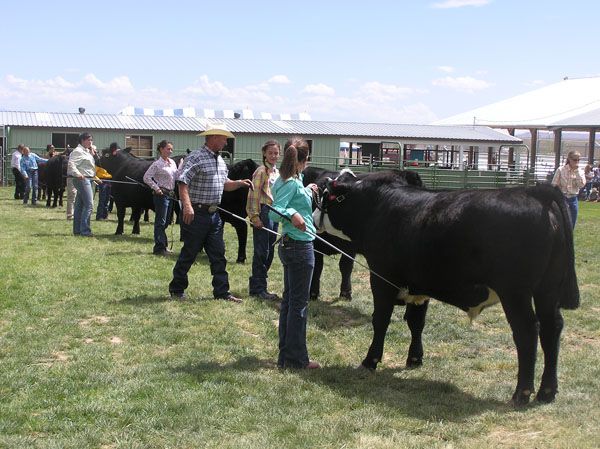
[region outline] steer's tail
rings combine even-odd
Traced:
[[[554,201],[560,212],[559,218],[564,240],[562,243],[564,246],[565,262],[563,282],[561,286],[560,299],[559,305],[563,308],[568,309],[575,309],[579,307],[580,301],[579,291],[575,269],[575,260],[573,234],[573,229],[570,214],[563,196],[557,188],[555,188],[555,195],[556,199]]]

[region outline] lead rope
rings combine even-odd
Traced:
[[[398,286],[381,275],[374,271],[367,265],[360,262],[332,244],[315,233],[308,230],[304,231],[333,249],[338,252],[342,255],[349,258],[351,260],[366,269],[372,274],[376,276],[390,285],[394,287],[400,291],[402,288]],[[291,219],[281,213],[269,205],[266,205],[269,209],[286,220],[291,222]]]

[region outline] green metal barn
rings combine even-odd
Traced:
[[[282,144],[291,136],[300,135],[310,143],[312,165],[334,168],[349,166],[356,170],[373,170],[385,168],[406,168],[418,170],[430,187],[490,187],[512,182],[527,182],[529,152],[520,139],[485,126],[452,126],[391,124],[234,118],[210,118],[174,116],[0,111],[0,134],[2,154],[2,185],[11,183],[10,156],[19,143],[23,143],[41,156],[45,155],[46,146],[51,143],[60,151],[77,145],[77,135],[84,131],[92,132],[97,149],[107,148],[111,142],[116,142],[123,148],[130,147],[137,157],[154,158],[156,144],[163,139],[173,142],[176,155],[202,146],[203,138],[196,136],[211,122],[223,122],[235,134],[236,139],[230,139],[226,150],[234,161],[247,158],[261,160],[260,148],[267,139],[278,139]]]

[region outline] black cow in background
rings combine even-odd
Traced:
[[[56,208],[57,204],[62,207],[63,205],[63,197],[66,186],[66,176],[67,172],[68,156],[63,154],[55,154],[44,165],[44,186],[46,193],[46,207]]]
[[[38,179],[37,198],[31,198],[38,201],[46,199],[46,185],[47,181],[46,180],[47,175],[46,172],[46,166],[47,162],[38,162]]]
[[[318,299],[320,292],[320,279],[323,268],[323,255],[329,256],[339,254],[338,252],[318,239],[315,239],[313,243],[315,251],[315,265],[312,278],[310,292],[310,298],[314,300]],[[303,184],[306,186],[311,183],[316,183],[321,193],[325,190],[328,179],[335,179],[340,175],[340,171],[329,170],[322,168],[309,166],[303,172]],[[351,277],[354,264],[353,260],[343,255],[340,255],[339,268],[341,275],[340,293],[339,297],[343,299],[352,300],[352,288]],[[325,232],[318,235],[353,258],[355,258],[357,253],[352,242],[340,238]],[[399,175],[400,182],[405,182],[411,185],[422,186],[422,182],[419,176],[416,172],[401,172],[406,174]],[[370,173],[360,173],[356,175],[362,179]],[[314,224],[318,227],[318,222]]]
[[[142,212],[146,209],[154,210],[154,206],[151,189],[144,184],[143,176],[153,161],[138,158],[130,154],[130,149],[111,151],[107,149],[102,151],[102,156],[96,164],[108,171],[112,177],[109,181],[115,181],[111,187],[111,191],[117,211],[117,218],[118,222],[115,235],[123,235],[126,208],[132,208],[132,213],[133,227],[132,234],[140,234],[140,219]]]
[[[536,398],[543,403],[553,401],[558,390],[557,370],[560,338],[563,323],[560,308],[573,309],[580,305],[575,266],[572,227],[563,195],[557,188],[546,185],[486,190],[431,191],[418,187],[402,185],[392,176],[381,172],[359,180],[350,176],[342,176],[328,184],[321,211],[315,212],[315,221],[329,232],[352,241],[359,253],[364,254],[371,269],[386,279],[371,275],[371,286],[374,302],[372,343],[362,365],[373,371],[382,359],[385,336],[395,304],[407,304],[406,317],[412,336],[407,365],[420,365],[423,353],[421,338],[429,296],[467,311],[473,319],[483,308],[498,302],[502,304],[517,349],[518,381],[512,399],[515,405],[527,404],[533,391],[538,336],[544,353],[544,369]]]
[[[233,191],[224,191],[222,197],[220,207],[226,210],[244,218],[247,216],[246,209],[248,189],[244,187]],[[237,263],[244,263],[246,259],[246,253],[248,229],[248,225],[240,220],[225,212],[219,211],[221,219],[234,227],[238,240],[238,248]],[[228,176],[230,180],[251,179],[254,172],[258,167],[257,163],[251,159],[245,159],[232,164],[227,165],[229,173]]]

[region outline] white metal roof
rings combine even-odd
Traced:
[[[559,125],[564,127],[573,126],[579,126],[583,124],[600,126],[600,121],[596,119],[600,116],[600,77],[567,79],[502,101],[478,108],[434,122],[439,125],[460,125],[473,124],[500,127],[547,128]]]
[[[315,121],[305,120],[227,119],[210,119],[195,117],[106,114],[0,111],[0,126],[38,127],[59,129],[66,128],[81,130],[107,129],[137,131],[166,131],[199,132],[205,130],[207,124],[213,122],[224,122],[233,133],[244,134],[294,135],[315,136],[338,136],[346,138],[354,138],[425,139],[470,142],[507,143],[522,143],[521,139],[513,137],[485,126],[455,126],[367,123]]]

